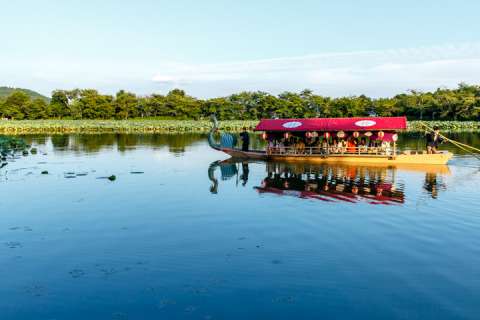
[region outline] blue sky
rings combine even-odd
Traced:
[[[57,88],[91,87],[110,93],[122,88],[142,94],[157,92],[165,93],[174,87],[183,88],[193,95],[203,97],[221,96],[244,90],[261,90],[277,93],[287,90],[313,89],[316,93],[336,96],[366,93],[373,96],[385,96],[411,89],[429,90],[439,86],[453,86],[462,81],[480,83],[480,21],[477,16],[480,11],[480,1],[425,1],[348,0],[326,1],[228,1],[213,0],[195,1],[109,1],[12,1],[0,0],[0,85],[27,87],[46,94]]]

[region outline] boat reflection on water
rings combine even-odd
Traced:
[[[432,198],[437,199],[439,191],[443,191],[446,190],[446,185],[443,181],[442,176],[435,173],[430,172],[426,172],[425,180],[423,188],[430,194]]]
[[[272,193],[280,195],[285,195],[308,199],[314,199],[322,201],[341,201],[354,203],[365,199],[370,204],[400,204],[404,202],[403,184],[395,184],[395,175],[396,171],[385,168],[346,166],[334,166],[330,165],[316,166],[305,165],[301,166],[294,166],[283,163],[267,163],[267,177],[261,182],[261,186],[254,188],[260,193]]]
[[[227,180],[235,178],[236,184],[246,186],[249,178],[250,170],[249,165],[265,167],[265,175],[254,188],[259,194],[273,194],[281,196],[290,196],[305,199],[310,199],[328,202],[342,201],[351,203],[364,202],[371,204],[394,205],[402,205],[405,200],[405,183],[397,180],[398,170],[412,171],[425,175],[422,189],[433,198],[437,199],[439,191],[447,189],[442,177],[450,172],[447,166],[441,166],[431,167],[427,169],[416,167],[407,167],[403,168],[387,167],[338,165],[326,164],[311,164],[276,162],[253,162],[246,160],[236,160],[232,158],[224,161],[216,161],[211,164],[208,171],[209,178],[212,182],[210,192],[214,194],[218,193],[219,182],[215,175],[216,168],[220,168],[221,180]]]

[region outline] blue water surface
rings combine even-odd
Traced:
[[[480,315],[480,162],[469,156],[456,156],[448,167],[433,169],[292,165],[277,163],[224,161],[228,156],[210,149],[203,138],[163,136],[152,138],[118,135],[102,136],[77,135],[30,138],[40,153],[16,159],[0,170],[0,275],[0,320],[36,319],[426,319],[478,319]],[[114,182],[105,178],[116,175]]]

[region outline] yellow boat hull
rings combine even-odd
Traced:
[[[328,163],[363,164],[394,165],[445,165],[452,158],[453,154],[449,152],[443,152],[436,154],[401,154],[394,156],[360,155],[345,155],[347,154],[339,155],[320,156],[306,155],[270,155],[269,159],[281,161],[305,161],[319,163]]]

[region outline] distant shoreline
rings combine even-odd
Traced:
[[[130,120],[0,120],[0,134],[6,135],[29,134],[57,134],[80,133],[190,133],[206,133],[210,131],[211,127],[210,121],[206,120],[167,120],[145,119],[132,119]],[[451,132],[480,132],[480,121],[424,121],[431,126],[438,125],[442,131]],[[238,132],[244,127],[253,129],[259,121],[255,120],[228,120],[226,121],[220,121],[220,129],[225,131]],[[408,126],[408,132],[420,132],[424,131],[420,125],[420,121],[409,121]]]

